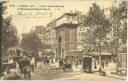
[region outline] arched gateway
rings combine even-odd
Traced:
[[[55,26],[56,34],[57,43],[56,47],[57,45],[56,50],[56,57],[59,58],[64,58],[64,57],[67,51],[68,52],[70,50],[77,50],[77,28],[78,24],[76,20],[75,19],[77,14],[71,13],[65,13],[65,14],[57,19],[56,24],[56,28]]]

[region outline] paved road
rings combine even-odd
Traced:
[[[32,74],[32,80],[51,80],[55,79],[62,78],[70,76],[73,76],[78,74],[78,72],[63,72],[62,69],[52,67],[48,65],[43,65],[40,67],[35,68],[35,70]]]
[[[68,72],[64,72],[60,69],[55,69],[55,68],[48,65],[47,66],[43,65],[35,69],[35,72],[32,73],[32,80],[120,80],[118,79],[112,78],[104,76],[97,75],[95,74],[84,73],[80,74],[82,73],[79,71]]]
[[[32,78],[30,79],[35,80],[111,80],[109,81],[113,80],[118,81],[116,80],[120,80],[122,79],[118,79],[114,77],[114,78],[111,77],[101,76],[98,74],[93,74],[85,73],[81,73],[80,70],[76,69],[72,72],[63,72],[62,69],[60,69],[54,66],[40,64],[38,67],[36,67],[34,72],[32,72]]]

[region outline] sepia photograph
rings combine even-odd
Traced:
[[[127,80],[127,20],[127,8],[128,0],[2,0],[0,3],[1,9],[0,7],[1,19],[0,17],[1,25],[1,47],[0,80],[89,80],[93,81],[97,80],[97,81],[101,80],[106,81],[104,80],[117,81],[123,81]]]

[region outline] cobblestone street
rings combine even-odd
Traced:
[[[99,74],[93,73],[95,74],[91,73],[93,74],[87,73],[81,73],[81,71],[79,70],[75,70],[72,72],[70,72],[66,71],[68,72],[63,72],[62,69],[57,68],[54,66],[40,64],[40,66],[35,68],[35,70],[32,74],[32,80],[123,80],[121,79],[115,78],[104,76],[100,76]]]
[[[116,80],[124,81],[126,77],[124,76],[115,75],[111,75],[107,74],[107,76],[103,76],[99,75],[99,73],[93,70],[93,72],[91,73],[82,73],[80,69],[74,67],[72,73],[71,71],[67,71],[65,72],[61,69],[58,68],[57,65],[45,65],[42,63],[38,63],[38,65],[39,66],[35,67],[35,71],[33,72],[31,72],[31,80],[113,80],[118,81]],[[1,81],[1,77],[0,79]]]

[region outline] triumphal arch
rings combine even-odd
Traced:
[[[73,50],[77,50],[77,31],[78,23],[76,19],[77,14],[73,13],[66,13],[57,19],[56,20],[56,28],[55,26],[56,34],[57,43],[56,46],[56,57],[60,58],[64,58],[65,56],[68,52],[68,51]]]

